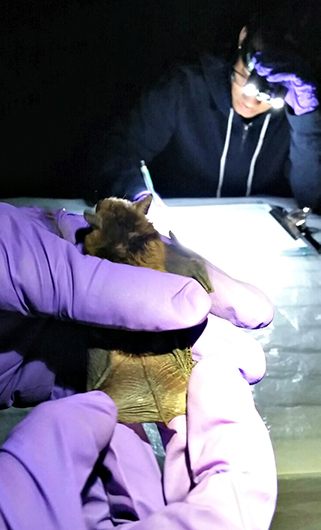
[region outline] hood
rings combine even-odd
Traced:
[[[209,92],[211,93],[216,105],[227,118],[232,105],[231,94],[231,83],[230,78],[232,66],[223,60],[214,56],[207,55],[201,59],[201,64],[203,71],[205,80],[207,84]]]

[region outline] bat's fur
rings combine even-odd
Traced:
[[[172,346],[161,355],[155,355],[154,342],[159,334],[153,334],[155,336],[147,352],[135,355],[124,350],[106,350],[98,348],[88,350],[87,390],[98,389],[103,390],[115,401],[118,411],[118,421],[128,423],[150,421],[161,421],[166,422],[179,413],[186,413],[186,395],[188,379],[193,365],[190,348],[176,349]],[[159,234],[147,219],[146,214],[151,203],[152,196],[150,195],[142,200],[133,203],[123,199],[107,198],[98,203],[94,214],[87,211],[83,214],[93,230],[85,236],[84,252],[115,262],[146,267],[165,272],[166,253],[164,244]],[[139,332],[133,335],[141,344]]]
[[[134,202],[112,197],[104,199],[98,203],[94,214],[88,211],[84,213],[85,218],[93,230],[85,239],[84,252],[102,258],[115,262],[151,268],[156,270],[165,271],[165,246],[159,234],[146,217],[153,196],[149,195],[140,201]]]
[[[164,336],[164,332],[153,334],[146,346],[144,338],[148,333],[135,332],[124,337],[130,344],[124,349],[107,349],[95,348],[88,351],[88,367],[87,390],[100,389],[107,393],[115,402],[118,408],[118,421],[127,423],[137,422],[162,421],[166,423],[175,416],[186,412],[186,394],[189,377],[194,364],[190,348],[191,338],[188,333],[181,335],[182,330],[169,333],[161,351],[155,349],[155,342]],[[171,244],[164,244],[160,235],[146,217],[152,198],[150,194],[141,201],[133,202],[116,198],[107,198],[99,202],[94,213],[87,211],[83,215],[93,230],[85,236],[84,249],[85,253],[107,259],[114,262],[151,268],[157,270],[170,272],[196,278],[206,286],[210,284],[202,258],[181,247],[176,239],[171,239]],[[137,350],[137,342],[139,347],[139,354],[131,353]]]

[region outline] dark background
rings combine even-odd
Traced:
[[[156,79],[171,65],[181,62],[192,62],[200,55],[209,51],[219,53],[237,45],[237,35],[252,9],[263,9],[260,1],[216,0],[71,0],[0,0],[1,18],[0,39],[2,64],[1,85],[1,155],[0,159],[1,187],[0,197],[27,196],[78,197],[85,195],[86,167],[85,162],[88,148],[97,134],[133,105],[141,90]]]

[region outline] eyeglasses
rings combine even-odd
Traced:
[[[239,86],[243,88],[244,88],[247,83],[250,76],[250,75],[247,76],[234,69],[234,67],[231,76],[231,81],[236,83]]]

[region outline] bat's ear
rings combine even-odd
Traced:
[[[145,215],[147,214],[152,201],[152,194],[150,194],[148,195],[142,199],[133,203],[135,208],[137,212],[142,214]]]
[[[90,210],[85,210],[84,213],[84,217],[88,224],[94,229],[102,229],[102,218],[96,214],[91,212]]]

